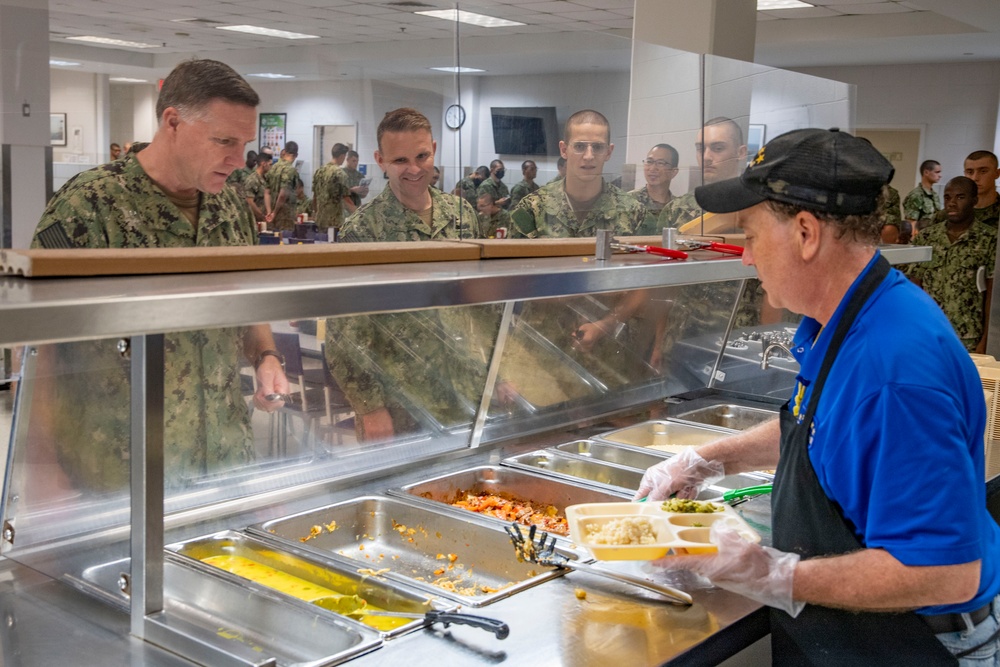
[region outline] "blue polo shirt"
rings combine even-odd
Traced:
[[[1000,592],[1000,527],[986,511],[983,439],[986,415],[982,385],[976,369],[945,316],[929,296],[893,268],[860,312],[845,339],[822,392],[813,423],[809,455],[824,492],[839,505],[862,545],[884,549],[907,566],[953,565],[982,560],[979,592],[971,601],[958,605],[924,607],[918,612],[932,614],[970,611],[981,607]],[[831,337],[851,295],[875,261],[874,257],[849,290],[825,328],[812,318],[803,318],[794,338],[792,351],[800,365],[799,382],[788,409],[804,418],[812,384],[817,377]],[[906,347],[898,344],[905,333]]]

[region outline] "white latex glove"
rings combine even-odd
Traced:
[[[799,614],[805,606],[805,602],[797,601],[792,598],[795,568],[801,557],[797,554],[784,552],[747,541],[732,522],[718,521],[711,526],[710,541],[718,546],[718,554],[706,556],[669,556],[654,563],[668,569],[684,569],[696,572],[707,578],[716,586],[786,612],[793,618]]]
[[[671,497],[694,498],[700,490],[724,478],[723,463],[715,461],[709,462],[697,453],[694,447],[686,447],[682,451],[663,462],[650,467],[644,474],[634,500],[646,498],[651,501],[664,500]]]

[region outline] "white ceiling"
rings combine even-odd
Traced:
[[[197,55],[225,60],[245,74],[263,71],[291,74],[303,80],[379,75],[429,76],[428,67],[454,64],[455,23],[414,14],[417,9],[455,8],[448,0],[224,0],[210,3],[197,0],[50,0],[50,56],[83,63],[78,69],[148,79],[164,76],[178,60]],[[758,12],[755,61],[775,67],[1000,60],[1000,3],[995,0],[815,0],[812,8]],[[592,70],[627,70],[634,0],[462,0],[462,9],[522,22],[524,26],[492,29],[461,25],[458,32],[462,64],[486,69],[490,75]],[[295,41],[217,30],[218,25],[249,24],[315,35],[319,38]],[[94,35],[157,45],[150,49],[88,46],[65,39],[77,35]]]

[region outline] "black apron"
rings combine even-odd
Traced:
[[[856,289],[834,331],[820,370],[811,392],[805,417],[800,424],[785,404],[780,413],[781,438],[779,463],[776,473],[772,498],[773,546],[781,551],[797,553],[804,558],[850,553],[866,547],[856,537],[852,526],[836,503],[828,498],[821,486],[809,458],[809,436],[812,423],[828,374],[847,334],[861,309],[889,272],[889,263],[881,256]],[[795,619],[782,611],[771,608],[772,653],[774,665],[818,665],[913,666],[958,665],[957,661],[915,612],[897,613],[852,612],[807,604]]]

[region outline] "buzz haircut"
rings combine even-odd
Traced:
[[[737,147],[744,145],[744,138],[742,129],[738,123],[732,119],[724,116],[717,116],[703,123],[705,127],[715,125],[727,125]]]
[[[529,159],[522,162],[521,167],[522,172],[527,169],[529,164],[537,167],[535,161]]]
[[[360,157],[358,152],[354,150],[348,150],[347,155],[347,159],[354,158],[358,158]]]
[[[414,109],[403,107],[386,113],[377,129],[377,142],[380,152],[382,148],[381,139],[386,132],[395,133],[420,131],[424,130],[432,134],[432,125],[425,115]]]
[[[591,124],[603,126],[606,130],[608,144],[610,143],[611,137],[610,123],[604,115],[597,111],[589,109],[585,109],[577,112],[571,115],[564,125],[563,140],[568,142],[570,134],[570,130],[572,126],[582,124]]]
[[[938,161],[929,159],[922,162],[919,169],[919,173],[922,174],[929,171],[933,171],[934,168],[940,166],[940,164]]]
[[[945,188],[954,186],[963,188],[971,196],[975,197],[978,193],[978,186],[974,180],[965,176],[958,176],[949,180]]]
[[[205,59],[192,59],[181,63],[173,69],[164,81],[156,103],[156,120],[161,122],[164,111],[171,107],[175,108],[186,121],[201,115],[209,103],[218,100],[254,108],[258,106],[260,101],[259,96],[247,82],[227,64],[215,60]]]
[[[286,154],[290,154],[297,157],[299,150],[297,142],[293,141],[289,141],[285,144],[284,151]]]
[[[331,150],[331,156],[335,158],[347,154],[349,147],[342,143],[335,143]]]
[[[489,167],[492,172],[492,169],[498,165],[503,165],[503,161],[499,159],[495,159],[490,163]]]
[[[670,155],[670,161],[674,168],[678,167],[679,157],[678,151],[674,147],[669,144],[661,143],[654,146],[650,151],[654,150],[659,149],[667,151]]]
[[[978,150],[971,153],[966,157],[966,161],[976,161],[984,159],[990,159],[994,168],[998,168],[998,158],[994,153],[986,150]]]

